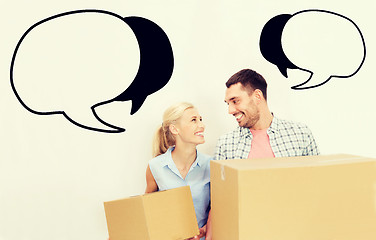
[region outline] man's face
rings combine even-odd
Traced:
[[[228,105],[228,113],[234,116],[238,123],[240,127],[252,128],[259,121],[260,117],[259,109],[256,107],[254,96],[254,92],[250,95],[247,90],[243,87],[241,83],[237,83],[230,86],[226,91],[225,97],[225,101]]]

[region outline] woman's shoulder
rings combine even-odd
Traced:
[[[163,164],[168,160],[166,159],[170,156],[167,151],[166,153],[156,156],[150,160],[149,161],[149,165],[158,165]]]
[[[200,162],[205,164],[209,164],[211,159],[212,160],[214,159],[213,156],[197,151],[197,155]]]
[[[212,160],[213,158],[213,156],[203,153],[198,151],[198,155],[202,158],[209,159],[207,160]]]

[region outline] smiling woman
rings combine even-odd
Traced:
[[[163,116],[163,123],[157,130],[153,144],[153,153],[155,157],[149,162],[146,173],[146,178],[147,182],[146,193],[175,188],[183,186],[190,186],[198,225],[200,229],[200,234],[192,239],[211,239],[210,214],[210,160],[213,158],[197,151],[196,146],[205,142],[204,135],[205,126],[198,111],[192,104],[183,102],[172,106],[167,109]]]

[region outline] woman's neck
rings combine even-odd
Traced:
[[[178,144],[176,146],[175,144],[175,149],[172,151],[172,155],[174,162],[180,165],[192,165],[196,158],[196,146],[192,145],[188,146],[182,146]]]
[[[185,179],[186,176],[190,168],[196,159],[197,156],[196,145],[195,145],[176,144],[174,149],[171,154],[172,154],[172,158],[176,166],[184,179]]]

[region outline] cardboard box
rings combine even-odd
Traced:
[[[376,240],[376,213],[375,209],[376,160],[357,156],[342,155],[335,155],[283,158],[244,160],[223,160],[211,161],[211,179],[213,239],[218,240],[359,240]]]
[[[105,211],[109,236],[111,240],[179,240],[189,238],[199,234],[197,222],[191,192],[189,186],[177,188],[138,196],[137,196],[106,202],[104,204]]]

